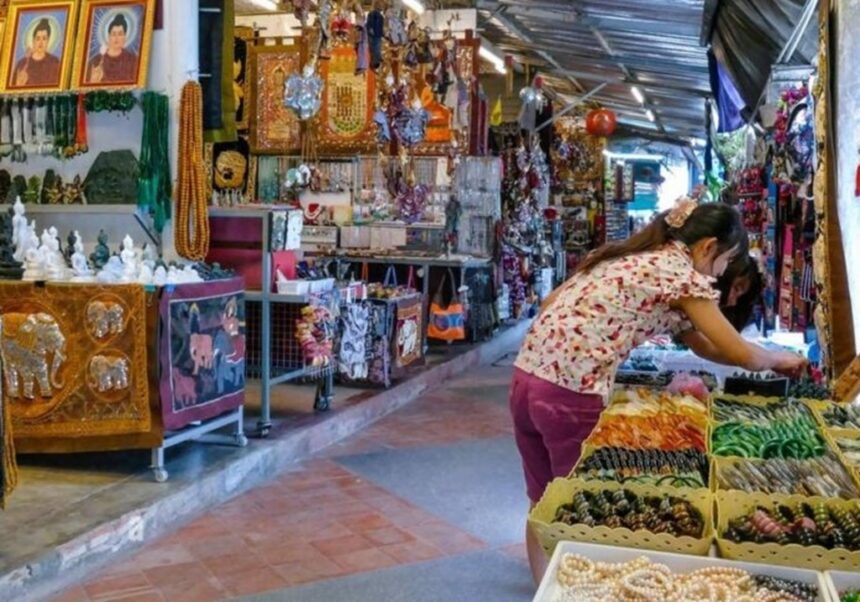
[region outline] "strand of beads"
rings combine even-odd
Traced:
[[[179,168],[177,187],[177,220],[175,238],[176,250],[181,257],[196,261],[204,261],[209,251],[209,226],[205,176],[203,169],[203,131],[202,108],[202,88],[198,82],[188,81],[182,89],[180,109]]]
[[[765,576],[754,576],[742,569],[730,567],[707,567],[685,574],[674,574],[669,567],[651,561],[644,556],[625,563],[601,563],[577,554],[564,554],[561,559],[556,576],[563,589],[554,602],[814,602],[819,598],[816,586]],[[847,602],[860,602],[860,598],[852,598]]]

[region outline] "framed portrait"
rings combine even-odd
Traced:
[[[289,154],[301,149],[301,128],[299,120],[291,110],[284,106],[284,86],[288,76],[301,71],[301,54],[299,46],[275,45],[277,46],[250,46],[251,83],[250,128],[250,145],[252,153],[274,155]]]
[[[77,0],[12,0],[9,5],[7,18],[4,29],[2,52],[0,56],[0,70],[4,75],[0,87],[0,91],[15,93],[33,93],[62,91],[68,89],[69,74],[77,14]]]
[[[249,126],[250,100],[251,89],[249,73],[250,69],[250,56],[249,48],[253,46],[255,37],[253,28],[245,26],[236,26],[234,32],[233,85],[236,110],[236,126],[239,131],[247,130]]]
[[[72,88],[78,90],[115,89],[129,89],[144,88],[146,84],[153,24],[155,0],[83,0],[81,16],[75,44]]]

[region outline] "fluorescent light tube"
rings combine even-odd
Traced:
[[[649,121],[654,122],[655,122],[655,115],[652,110],[648,109],[647,111],[646,109],[646,115]]]
[[[645,99],[643,94],[641,90],[636,86],[632,86],[630,90],[633,96],[637,101],[638,103],[643,104],[645,103]]]
[[[425,12],[425,8],[423,4],[420,0],[401,0],[402,4],[417,14],[421,15]]]
[[[492,64],[498,73],[504,74],[506,73],[505,60],[501,57],[500,57],[487,48],[482,44],[479,48],[479,56]]]
[[[275,0],[250,0],[254,5],[264,10],[275,11],[279,9],[278,2]]]

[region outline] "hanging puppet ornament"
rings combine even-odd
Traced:
[[[396,208],[398,208],[399,218],[407,224],[412,224],[421,220],[426,206],[429,194],[429,190],[427,186],[415,183],[414,173],[411,172],[407,182],[401,184],[400,190],[394,200]]]
[[[411,148],[419,144],[424,141],[426,134],[426,128],[429,121],[429,114],[423,107],[419,99],[416,99],[411,106],[402,106],[395,116],[393,123],[395,133],[399,141],[404,145]]]
[[[284,102],[285,106],[293,111],[301,121],[306,121],[317,115],[321,107],[321,96],[323,89],[323,80],[315,73],[315,65],[313,61],[304,67],[301,75],[297,74],[290,75],[285,84],[285,97]]]
[[[543,92],[543,80],[540,76],[536,76],[533,81],[532,85],[524,88],[520,92],[520,99],[522,103],[519,119],[519,123],[521,128],[531,133],[535,131],[536,127],[537,114],[544,110],[547,100]]]
[[[311,0],[292,0],[293,11],[294,15],[301,23],[303,29],[307,27],[309,13],[311,6]]]
[[[381,0],[374,0],[373,4],[373,8],[368,15],[365,25],[369,43],[370,57],[370,68],[376,70],[381,66],[383,61],[383,42],[385,30],[385,17],[382,11],[382,4]]]

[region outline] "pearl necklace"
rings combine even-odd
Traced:
[[[625,563],[611,563],[595,562],[584,556],[576,554],[565,554],[561,560],[556,577],[563,588],[555,602],[804,602],[792,594],[757,587],[751,575],[742,569],[729,567],[709,567],[697,570],[685,575],[675,575],[667,566],[654,563],[644,556]]]

